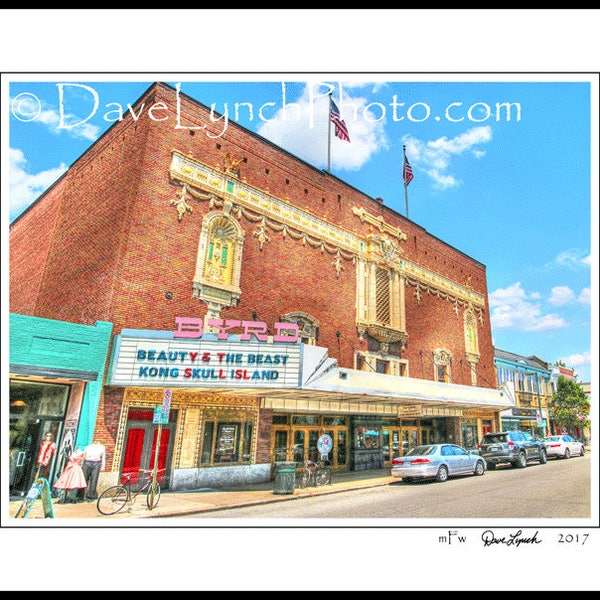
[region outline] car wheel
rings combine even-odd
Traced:
[[[543,450],[542,449],[540,456],[540,464],[546,464],[547,462],[547,453]]]
[[[485,466],[483,462],[484,461],[477,461],[474,473],[477,476],[481,476],[484,474],[485,470]]]
[[[566,449],[565,450],[564,457],[565,459],[569,459],[570,457],[570,452],[568,448]]]
[[[518,456],[515,466],[519,468],[525,468],[527,465],[527,459],[525,453],[521,452]]]
[[[448,478],[448,468],[443,465],[442,464],[439,468],[436,478],[436,481],[441,482],[445,482]]]
[[[406,483],[412,483],[414,481],[413,478],[409,477],[406,477],[402,478],[402,481]]]

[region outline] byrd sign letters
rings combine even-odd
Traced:
[[[203,319],[176,317],[177,329],[173,332],[125,330],[118,336],[110,379],[112,385],[215,387],[298,387],[300,379],[300,349],[298,325],[294,323],[275,323],[273,327],[274,333],[270,336],[266,322],[211,319],[207,321],[215,332],[205,333]],[[231,333],[241,328],[242,333]]]

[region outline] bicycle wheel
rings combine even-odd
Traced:
[[[309,471],[308,470],[304,470],[301,474],[301,475],[299,479],[299,487],[303,489],[307,487],[308,484],[311,477],[311,475]]]
[[[315,477],[316,484],[317,486],[326,485],[330,483],[331,479],[331,469],[328,467],[322,467],[317,470]]]
[[[104,515],[111,515],[120,511],[127,504],[129,497],[127,489],[123,486],[117,485],[108,488],[99,496],[96,505],[99,512]]]
[[[156,482],[153,487],[152,483],[150,483],[147,493],[146,498],[148,508],[151,510],[157,506],[160,498],[161,490],[160,483]]]

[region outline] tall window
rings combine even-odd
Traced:
[[[390,354],[390,346],[399,342],[404,343],[407,338],[405,318],[405,279],[400,275],[400,265],[384,263],[382,258],[375,252],[373,260],[357,259],[357,305],[356,319],[358,331],[362,335],[367,335],[380,342],[380,352],[385,355]]]
[[[436,365],[436,379],[437,381],[446,383],[449,381],[448,370],[448,369],[446,365]]]
[[[439,382],[450,383],[451,381],[451,376],[450,369],[452,358],[451,360],[451,355],[447,349],[436,349],[433,354],[433,359],[435,371],[435,380]]]
[[[390,325],[390,274],[387,269],[377,268],[376,271],[375,285],[376,293],[376,320],[383,325]]]
[[[215,212],[209,214],[204,218],[200,238],[195,272],[193,282],[193,295],[206,302],[209,308],[209,317],[219,318],[222,308],[236,305],[241,295],[240,281],[241,271],[241,260],[244,238],[244,234],[239,224],[226,213]]]

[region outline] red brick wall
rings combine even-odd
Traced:
[[[124,388],[104,387],[98,409],[96,424],[94,432],[94,440],[98,440],[106,447],[106,470],[111,471],[114,457],[114,452],[123,402]]]
[[[468,275],[475,291],[487,296],[485,267],[363,193],[230,122],[224,136],[211,140],[203,130],[176,129],[175,90],[158,84],[143,102],[163,101],[170,109],[166,121],[153,121],[142,117],[136,124],[129,118],[115,125],[70,169],[58,194],[49,194],[31,210],[31,219],[50,205],[58,214],[35,312],[40,316],[90,324],[99,319],[113,322],[115,334],[123,328],[173,330],[175,316],[204,316],[207,308],[191,294],[202,220],[210,209],[207,202],[189,201],[194,210],[178,222],[176,208],[168,203],[180,188],[169,181],[169,167],[173,148],[188,154],[209,165],[220,167],[227,151],[236,159],[243,158],[240,175],[251,185],[265,190],[363,237],[376,232],[352,213],[352,207],[361,207],[407,234],[407,241],[401,244],[406,258],[462,285]],[[356,271],[351,261],[343,261],[343,270],[337,278],[332,255],[272,231],[262,251],[253,235],[257,225],[241,217],[240,223],[246,234],[241,275],[242,296],[238,306],[223,310],[223,318],[251,319],[252,311],[271,326],[289,311],[305,311],[321,321],[318,344],[328,347],[341,366],[353,367],[354,348],[366,349],[366,342],[359,343],[355,325]],[[458,318],[451,302],[423,292],[420,307],[416,304],[411,286],[406,287],[406,323],[409,340],[404,356],[410,361],[410,376],[433,379],[431,361],[424,358],[422,372],[420,351],[429,356],[437,346],[453,352],[453,382],[470,384],[470,370],[457,368],[460,359],[466,360],[461,306]],[[491,331],[487,312],[478,327],[481,358],[477,371],[483,375],[477,384],[495,388]],[[186,126],[206,124],[216,136],[223,128],[210,123],[207,109],[181,95],[181,123]],[[14,260],[23,263],[25,248],[13,242]],[[19,273],[11,272],[11,281],[24,289],[27,285]],[[173,294],[171,301],[165,298],[166,291]]]
[[[11,227],[9,239],[9,282],[10,294],[9,298],[10,312],[25,315],[42,316],[37,313],[38,294],[42,281],[48,255],[50,249],[61,198],[64,181],[61,179],[39,200],[19,217]]]

